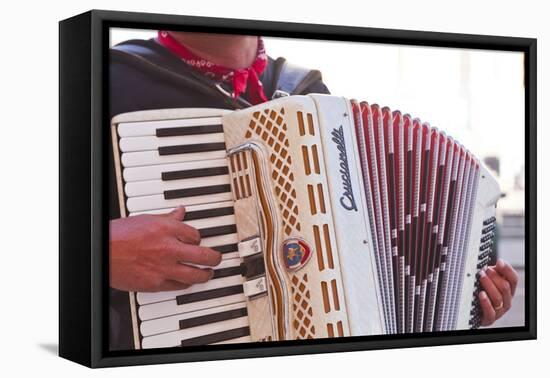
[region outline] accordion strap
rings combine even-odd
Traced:
[[[322,80],[321,72],[317,70],[312,70],[298,66],[287,61],[284,58],[280,57],[275,61],[274,80],[276,83],[274,97],[279,97],[287,95],[294,95],[307,94],[306,90],[311,85],[318,81]]]

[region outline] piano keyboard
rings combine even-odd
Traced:
[[[124,204],[129,216],[144,214],[165,214],[182,205],[186,207],[185,223],[197,229],[201,236],[201,245],[209,247],[222,253],[222,261],[214,270],[214,277],[208,282],[194,285],[183,290],[153,293],[135,293],[141,348],[154,348],[199,345],[250,341],[245,290],[243,284],[247,274],[238,253],[239,240],[237,234],[228,167],[225,157],[226,152],[220,115],[203,118],[119,123],[116,130],[119,138],[120,160],[122,164],[121,174],[125,199]]]

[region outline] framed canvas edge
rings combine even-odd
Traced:
[[[499,342],[508,342],[532,340],[537,337],[529,331],[525,331],[522,327],[508,329],[502,328],[500,332],[489,333],[480,338],[478,334],[458,335],[438,335],[432,336],[424,335],[420,336],[416,335],[406,338],[400,337],[384,340],[356,340],[361,338],[354,337],[344,341],[326,340],[326,343],[301,342],[297,345],[270,345],[263,343],[253,343],[253,345],[240,344],[226,349],[178,352],[173,348],[166,352],[159,349],[152,353],[144,353],[136,355],[106,356],[97,360],[91,367],[97,368],[151,364],[160,364],[182,362],[191,362],[225,360],[248,358],[258,358],[329,353],[360,352],[360,351],[428,347],[475,344]]]
[[[260,357],[415,347],[536,339],[537,332],[536,321],[536,151],[536,72],[537,40],[533,38],[506,37],[466,34],[427,32],[327,25],[305,24],[142,13],[93,10],[91,14],[91,73],[91,152],[92,198],[90,198],[91,214],[91,280],[90,284],[91,296],[91,367],[100,367]],[[108,257],[108,224],[106,216],[107,192],[105,183],[108,160],[103,156],[108,139],[108,128],[101,126],[108,122],[106,92],[108,87],[106,66],[108,68],[108,31],[111,26],[151,28],[160,26],[181,27],[196,29],[213,30],[238,33],[246,32],[261,34],[269,30],[269,35],[288,36],[292,33],[298,33],[300,38],[327,39],[441,47],[452,47],[510,51],[520,51],[525,53],[525,78],[526,94],[525,99],[526,157],[526,181],[529,189],[525,207],[528,212],[526,219],[526,294],[525,314],[526,326],[520,327],[479,330],[472,333],[450,332],[438,335],[415,334],[409,336],[390,336],[326,340],[305,343],[295,342],[284,342],[279,345],[257,344],[244,344],[213,350],[199,348],[195,351],[156,350],[148,353],[116,353],[108,351],[108,335],[105,331],[108,312]]]

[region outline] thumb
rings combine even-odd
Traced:
[[[186,211],[185,207],[181,206],[179,206],[166,215],[168,216],[168,217],[178,221],[183,221],[184,217],[185,217]]]

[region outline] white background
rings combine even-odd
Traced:
[[[550,209],[543,196],[550,188],[545,168],[550,162],[550,153],[543,148],[550,141],[545,130],[549,114],[544,106],[549,100],[548,54],[550,50],[550,31],[547,25],[549,11],[543,7],[544,1],[480,1],[462,0],[451,3],[442,1],[399,1],[355,2],[341,0],[324,5],[319,1],[306,2],[280,0],[276,2],[244,1],[125,1],[81,1],[68,3],[18,1],[2,3],[0,30],[3,40],[0,87],[2,95],[0,164],[2,174],[0,197],[2,252],[0,262],[0,370],[3,376],[103,376],[162,377],[249,376],[274,377],[413,376],[475,377],[480,376],[540,376],[548,373],[549,330],[544,318],[548,315],[548,279],[542,274],[550,272],[549,259],[542,253],[549,250],[546,220],[542,218]],[[538,112],[539,272],[539,341],[532,341],[318,355],[110,369],[97,371],[89,370],[56,357],[57,334],[58,160],[57,92],[58,68],[58,21],[92,8],[242,18],[468,33],[535,37],[539,39]]]

